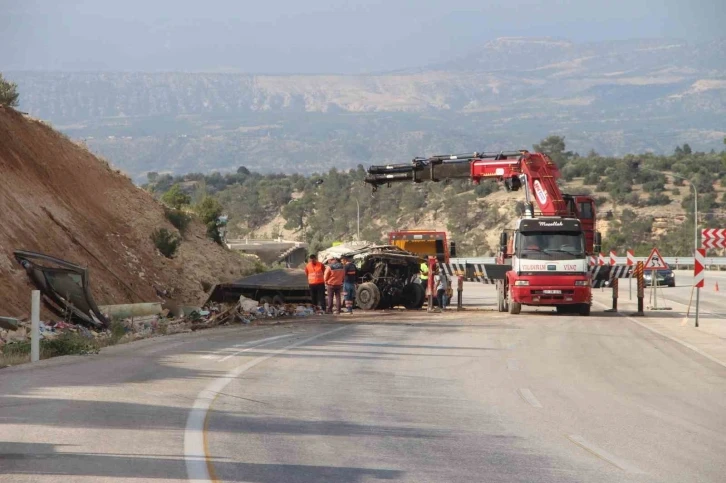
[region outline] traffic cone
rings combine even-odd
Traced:
[[[717,281],[715,284],[715,292],[718,292],[719,290],[719,286]]]

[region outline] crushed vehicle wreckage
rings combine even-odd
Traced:
[[[387,309],[402,305],[408,309],[417,309],[422,307],[425,301],[425,287],[419,283],[420,263],[425,262],[423,258],[395,246],[367,244],[362,246],[351,246],[343,245],[335,246],[318,254],[319,259],[324,260],[330,256],[340,257],[344,255],[350,256],[358,269],[358,281],[356,293],[356,305],[362,310]],[[258,301],[262,304],[281,305],[292,302],[301,303],[309,303],[311,299],[307,278],[303,270],[295,269],[281,269],[249,276],[231,283],[219,284],[214,287],[205,305],[212,303],[228,303],[242,296]]]
[[[356,291],[356,303],[362,310],[387,309],[402,305],[407,309],[418,309],[423,306],[426,294],[425,288],[419,281],[420,266],[424,259],[412,253],[391,245],[374,245],[349,252],[344,254],[351,257],[358,270],[359,282]]]
[[[44,254],[26,251],[18,250],[13,253],[17,261],[22,265],[32,282],[41,293],[46,306],[55,314],[60,317],[68,316],[75,321],[92,328],[106,329],[109,325],[109,321],[96,304],[91,294],[88,269],[84,267]]]

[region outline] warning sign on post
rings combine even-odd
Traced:
[[[650,270],[669,269],[668,265],[664,261],[659,252],[657,248],[654,247],[651,252],[647,260],[644,265],[644,270]]]

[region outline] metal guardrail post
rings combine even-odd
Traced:
[[[637,283],[637,300],[638,309],[635,315],[642,316],[644,315],[644,297],[645,285],[643,273],[644,273],[644,262],[638,261],[636,265],[635,269],[633,273],[636,277]]]
[[[463,309],[463,277],[461,276],[457,276],[457,311],[459,311]]]
[[[36,362],[40,360],[40,290],[33,290],[31,298],[31,362]]]
[[[612,310],[616,312],[617,310],[618,297],[619,285],[619,280],[618,278],[614,278],[611,283],[612,289]]]

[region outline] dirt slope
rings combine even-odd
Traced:
[[[70,261],[90,268],[92,293],[100,305],[158,300],[154,286],[172,291],[177,301],[194,304],[205,298],[201,282],[214,283],[236,279],[248,271],[250,263],[205,239],[203,225],[193,221],[175,258],[170,261],[159,254],[148,236],[157,227],[175,228],[164,218],[162,206],[147,193],[133,185],[129,179],[43,123],[27,118],[13,110],[0,107],[0,315],[25,315],[29,310],[31,284],[11,253],[18,249],[37,251]]]

